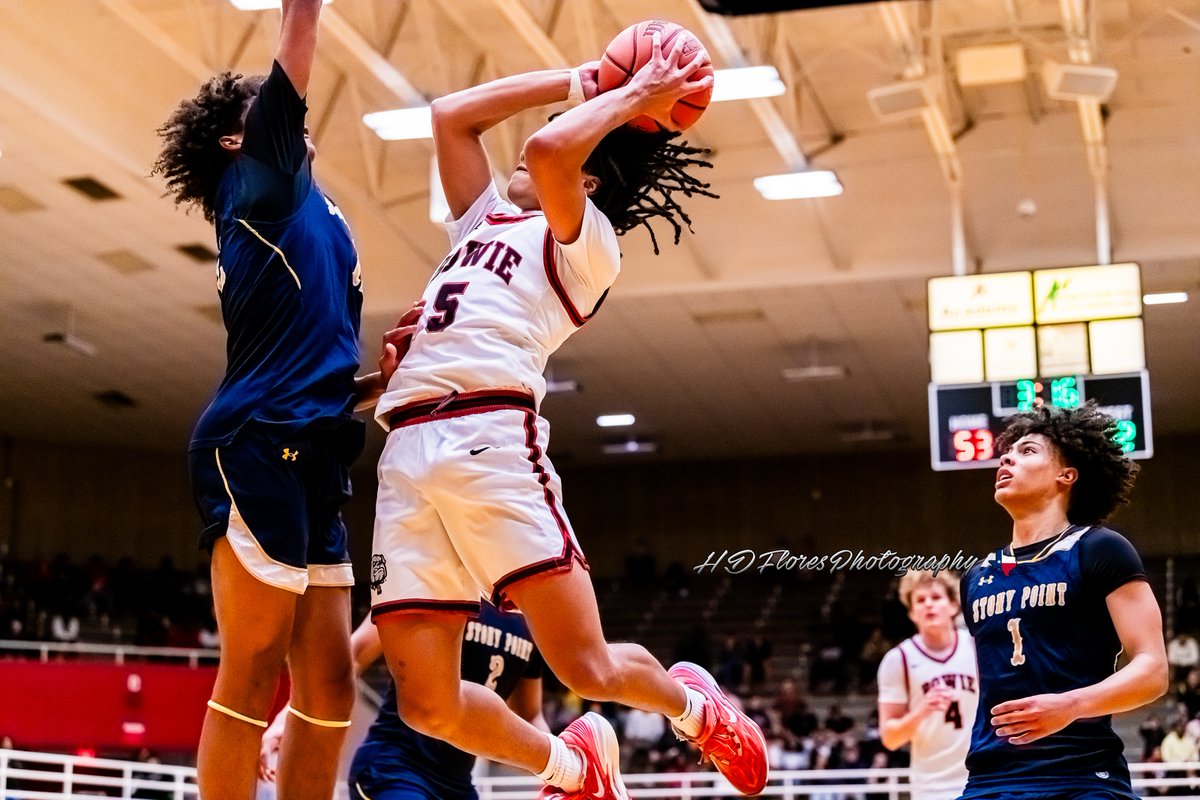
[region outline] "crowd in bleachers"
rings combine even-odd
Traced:
[[[822,593],[799,656],[777,653],[771,633],[783,635],[787,622],[752,627],[738,634],[722,628],[714,640],[705,621],[679,633],[671,651],[657,653],[663,659],[694,661],[708,667],[766,731],[773,767],[789,769],[832,769],[907,765],[907,754],[886,752],[880,741],[874,698],[875,671],[885,652],[914,631],[894,591],[856,594],[836,580]],[[217,647],[207,564],[183,571],[165,557],[153,568],[139,567],[127,558],[112,564],[97,555],[80,564],[61,554],[53,558],[21,562],[0,557],[0,639],[68,643],[78,641],[158,647]],[[1155,707],[1139,728],[1143,760],[1170,763],[1200,760],[1200,615],[1200,600],[1193,577],[1184,577],[1169,609],[1178,633],[1167,645],[1174,686],[1169,701]],[[678,742],[661,716],[584,702],[555,683],[551,675],[547,689],[547,718],[556,732],[585,711],[596,710],[608,717],[620,733],[626,770],[633,771],[686,771],[697,767],[693,755]],[[627,565],[627,580],[659,586],[672,597],[687,595],[689,576],[658,573],[651,557],[636,551]]]
[[[0,639],[63,643],[84,642],[162,647],[216,647],[217,637],[211,610],[211,591],[207,564],[198,565],[193,571],[177,569],[169,557],[163,557],[155,568],[138,567],[129,557],[112,564],[96,555],[81,564],[73,562],[65,553],[54,557],[35,561],[18,561],[0,557]]]

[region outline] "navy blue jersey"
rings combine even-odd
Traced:
[[[378,716],[356,753],[350,769],[350,780],[364,787],[386,785],[388,781],[403,775],[415,775],[432,788],[435,797],[472,793],[471,772],[476,758],[442,741],[419,734],[407,726],[397,713],[395,683],[389,681],[389,690]],[[540,678],[542,670],[541,658],[534,647],[524,616],[518,613],[502,612],[483,602],[479,616],[468,621],[465,629],[461,661],[461,678],[494,690],[500,697],[508,699],[523,678]]]
[[[277,424],[279,434],[288,435],[319,419],[348,419],[355,403],[353,379],[359,364],[358,337],[362,307],[361,274],[357,254],[343,216],[314,183],[304,135],[305,103],[277,62],[247,112],[242,147],[221,178],[214,200],[219,251],[218,284],[223,319],[227,330],[227,371],[214,399],[197,424],[192,441],[192,448],[226,445],[248,419]]]
[[[1131,580],[1146,580],[1139,555],[1126,538],[1107,528],[1070,527],[1057,537],[1017,549],[1009,574],[1005,575],[1001,551],[992,552],[962,577],[963,614],[976,644],[980,683],[980,702],[966,764],[970,774],[965,797],[999,788],[1055,789],[1059,787],[1104,789],[1129,792],[1129,775],[1120,738],[1113,732],[1110,716],[1077,720],[1059,732],[1029,744],[1013,745],[995,734],[990,711],[999,703],[1045,693],[1060,693],[1098,683],[1114,673],[1121,645],[1105,602],[1109,593]]]

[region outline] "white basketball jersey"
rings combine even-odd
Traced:
[[[581,233],[576,241],[566,246],[555,241],[541,211],[525,212],[503,200],[492,183],[460,219],[446,224],[453,248],[434,273],[423,295],[426,305],[411,346],[376,407],[376,419],[386,427],[389,413],[411,402],[458,393],[492,390],[515,390],[531,394],[539,405],[545,393],[544,370],[549,356],[592,315],[620,270],[620,254],[613,226],[590,200],[586,201]]]
[[[955,646],[948,655],[937,658],[922,647],[915,637],[905,640],[886,654],[879,668],[879,702],[905,704],[909,710],[915,709],[926,692],[938,685],[951,688],[955,698],[946,712],[932,712],[923,719],[911,742],[911,779],[913,800],[958,797],[965,786],[968,774],[965,763],[978,704],[978,671],[973,638],[957,631]]]

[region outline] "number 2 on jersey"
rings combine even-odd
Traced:
[[[496,690],[499,678],[503,671],[505,666],[504,657],[494,654],[490,657],[489,664],[489,673],[484,685],[487,689]]]
[[[426,330],[430,332],[441,332],[451,325],[454,321],[458,310],[460,297],[466,290],[469,284],[465,282],[454,282],[443,284],[433,304],[434,312],[427,317]]]

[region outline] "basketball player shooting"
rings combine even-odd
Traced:
[[[908,571],[900,581],[899,595],[917,629],[916,635],[899,643],[885,655],[878,670],[880,735],[883,745],[892,751],[911,743],[911,795],[914,800],[952,800],[960,795],[967,779],[965,761],[978,703],[978,674],[973,640],[968,636],[960,636],[954,622],[960,610],[958,579],[949,572]]]
[[[542,798],[626,798],[615,734],[603,717],[588,713],[555,738],[515,715],[495,693],[458,678],[464,619],[478,610],[480,596],[521,608],[546,663],[569,688],[587,699],[615,702],[667,715],[679,736],[693,742],[743,794],[759,793],[767,780],[765,741],[757,726],[733,706],[703,669],[679,663],[668,672],[639,644],[606,644],[585,560],[562,508],[560,480],[545,455],[549,428],[537,412],[546,387],[542,372],[551,353],[594,314],[621,268],[617,236],[653,219],[689,222],[675,196],[713,195],[686,170],[704,165],[695,149],[671,142],[675,101],[711,86],[710,76],[696,76],[702,58],[681,65],[682,35],[665,54],[657,36],[648,62],[625,85],[598,94],[596,65],[516,75],[449,95],[432,103],[434,137],[443,188],[454,220],[447,225],[453,247],[428,282],[420,327],[377,407],[376,418],[390,432],[381,456],[372,570],[373,614],[396,685],[399,714],[411,728],[473,754],[523,769],[545,780]],[[527,140],[501,200],[481,137],[486,130],[519,112],[570,99],[585,101],[556,117]],[[624,123],[645,113],[669,131],[650,135],[623,127]]]

